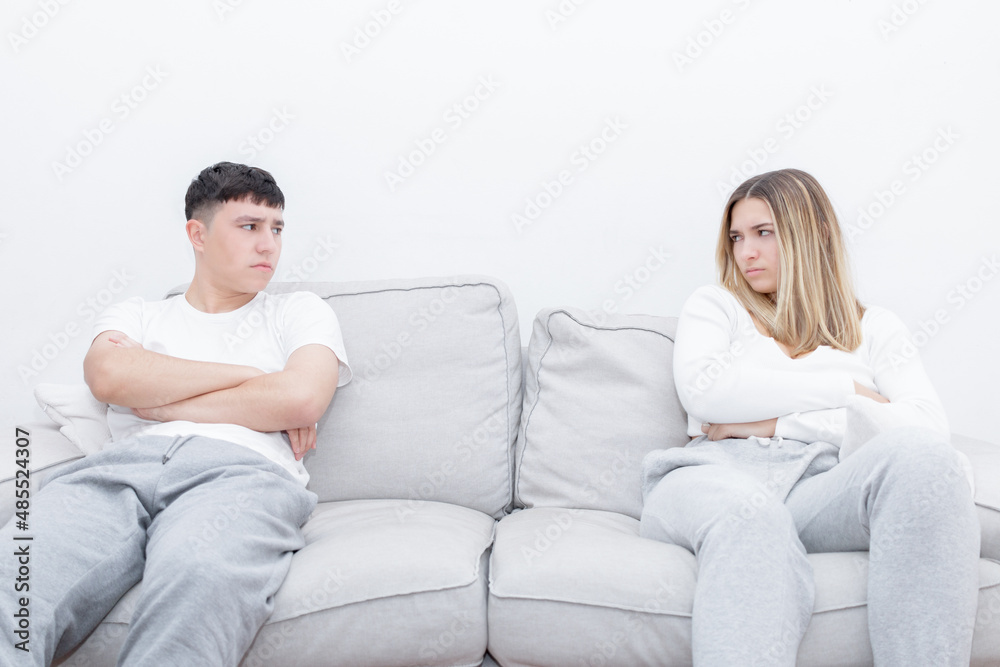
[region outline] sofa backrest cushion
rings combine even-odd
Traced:
[[[515,505],[519,507],[561,507],[613,511],[639,518],[642,509],[640,466],[644,455],[654,449],[683,445],[688,443],[686,415],[677,396],[672,373],[673,339],[677,318],[596,313],[570,308],[542,310],[535,319],[526,361],[525,398],[516,455]]]
[[[354,379],[337,391],[329,409],[319,423],[317,447],[303,459],[311,478],[309,485],[321,502],[363,499],[407,499],[402,513],[417,511],[426,500],[447,502],[475,509],[497,518],[510,508],[512,496],[513,446],[520,420],[521,396],[520,334],[515,305],[507,287],[494,279],[480,276],[453,277],[333,283],[271,283],[267,291],[276,293],[304,290],[316,292],[336,311]]]

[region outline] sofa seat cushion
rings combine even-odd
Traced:
[[[542,507],[517,512],[499,521],[490,565],[489,650],[499,663],[508,666],[684,664],[690,662],[690,619],[697,567],[693,554],[680,547],[638,537],[638,520],[613,512]]]
[[[243,667],[276,666],[410,666],[415,664],[448,666],[479,665],[486,651],[486,608],[488,556],[496,521],[487,515],[464,507],[427,501],[417,506],[402,500],[356,500],[320,504],[302,530],[307,544],[293,556],[290,572],[275,597],[274,610],[242,662]],[[125,635],[141,582],[117,604],[101,625],[73,655],[72,660],[87,660],[94,665],[113,665]]]
[[[593,510],[572,510],[546,507],[522,510],[499,521],[490,565],[489,624],[489,651],[504,666],[637,665],[691,664],[691,614],[697,571],[697,560],[684,548],[638,537],[639,521],[620,514]],[[809,554],[814,571],[816,594],[814,614],[798,653],[798,665],[864,665],[872,662],[867,626],[867,552]],[[973,664],[988,664],[1000,654],[1000,564],[982,558],[980,565],[979,614],[976,621]]]
[[[304,527],[306,546],[296,554],[289,573],[276,597],[274,613],[262,630],[243,663],[248,667],[265,664],[284,665],[479,665],[486,650],[486,600],[488,555],[496,522],[486,514],[455,505],[436,502],[413,503],[400,500],[362,500],[322,503]]]

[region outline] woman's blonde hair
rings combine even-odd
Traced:
[[[823,345],[849,352],[855,350],[862,342],[861,318],[864,311],[853,290],[845,248],[837,218],[827,195],[813,176],[800,170],[784,169],[754,176],[743,183],[732,193],[725,207],[716,252],[720,284],[732,293],[774,339],[790,348],[792,358],[808,353]],[[760,199],[768,205],[774,225],[780,260],[780,276],[776,295],[755,292],[736,264],[730,232],[734,204],[749,198]]]

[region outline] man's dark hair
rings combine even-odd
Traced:
[[[284,205],[284,196],[271,174],[263,169],[229,162],[220,162],[203,170],[190,184],[185,199],[185,214],[187,220],[198,219],[208,224],[218,208],[226,202],[248,200],[253,203],[283,209]]]

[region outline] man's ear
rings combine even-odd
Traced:
[[[189,219],[186,224],[186,232],[189,240],[197,253],[202,251],[204,246],[205,238],[208,232],[208,227],[202,221],[195,219]]]

